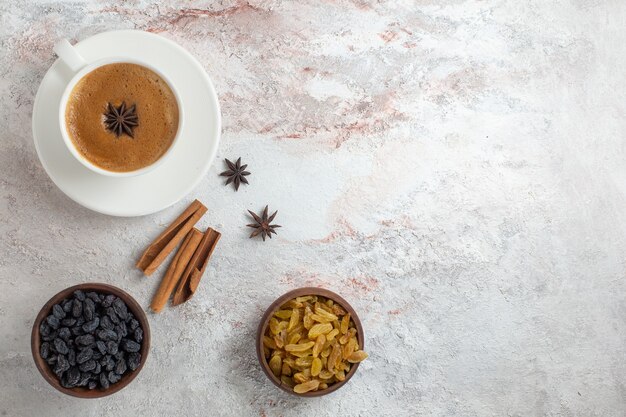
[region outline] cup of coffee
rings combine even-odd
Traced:
[[[61,40],[53,50],[74,74],[62,95],[59,111],[59,121],[63,139],[70,152],[83,165],[98,174],[115,177],[126,177],[144,174],[152,170],[165,161],[172,151],[179,138],[183,123],[183,107],[176,89],[163,73],[149,64],[133,58],[113,57],[88,63],[67,40]]]

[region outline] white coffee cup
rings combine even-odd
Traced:
[[[184,117],[183,106],[178,92],[170,80],[161,72],[150,64],[133,58],[121,57],[111,57],[88,63],[66,39],[62,39],[54,46],[54,51],[63,63],[75,74],[67,85],[61,98],[59,109],[59,123],[64,143],[71,154],[82,164],[93,172],[110,177],[130,177],[148,173],[163,163],[171,154],[179,139],[183,127]],[[136,170],[123,172],[109,171],[95,165],[88,160],[77,150],[68,133],[65,116],[67,104],[75,86],[85,75],[102,66],[114,63],[128,63],[140,65],[156,73],[167,83],[174,95],[177,102],[179,112],[178,127],[175,137],[167,151],[156,161],[150,165]]]

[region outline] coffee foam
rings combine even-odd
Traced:
[[[167,152],[177,133],[179,121],[179,109],[175,96],[166,82],[157,74],[145,67],[136,64],[124,63],[116,63],[102,66],[85,75],[76,85],[70,95],[65,114],[66,127],[71,140],[78,152],[93,164],[106,170],[118,172],[133,171],[151,165]],[[104,124],[104,116],[109,103],[118,107],[123,101],[127,107],[135,104],[138,118],[138,126],[133,129],[134,139],[124,134],[119,137],[107,130]]]

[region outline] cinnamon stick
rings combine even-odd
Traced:
[[[198,229],[192,228],[185,238],[179,250],[173,259],[151,303],[151,309],[156,312],[160,312],[166,304],[175,287],[202,239],[203,235]]]
[[[178,244],[183,239],[202,216],[206,213],[207,209],[201,202],[195,200],[177,219],[154,240],[152,244],[146,249],[137,263],[136,266],[143,271],[145,275],[151,275],[161,264]]]
[[[209,259],[211,256],[221,235],[221,234],[212,228],[208,228],[205,232],[203,238],[182,275],[172,299],[172,305],[176,306],[185,302],[192,298],[196,291],[208,264]]]

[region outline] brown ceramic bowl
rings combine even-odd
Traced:
[[[279,309],[286,302],[297,297],[311,295],[316,295],[325,297],[342,306],[351,316],[357,330],[357,338],[359,343],[360,349],[364,349],[364,336],[361,322],[355,311],[347,301],[337,294],[331,291],[322,288],[310,287],[291,290],[274,301],[265,312],[261,320],[257,331],[256,344],[257,357],[266,376],[279,388],[291,394],[303,397],[317,397],[332,393],[346,384],[355,373],[360,363],[354,364],[346,375],[345,380],[334,384],[330,386],[326,389],[299,394],[294,392],[292,388],[282,383],[282,381],[273,374],[263,353],[263,337],[273,313]]]
[[[45,380],[57,390],[68,395],[81,398],[98,398],[107,396],[119,391],[128,385],[137,375],[141,370],[146,361],[150,345],[150,331],[148,321],[142,308],[128,293],[114,286],[100,283],[87,283],[70,287],[53,296],[43,307],[37,316],[33,325],[31,336],[31,350],[37,368]],[[112,294],[122,299],[140,324],[143,331],[143,339],[140,352],[142,358],[139,367],[134,371],[125,373],[119,381],[104,391],[98,388],[91,390],[84,387],[66,388],[62,386],[50,367],[40,356],[39,352],[41,343],[40,330],[40,324],[51,312],[53,306],[62,300],[71,296],[75,290],[81,290],[85,292],[94,291],[100,293]]]

